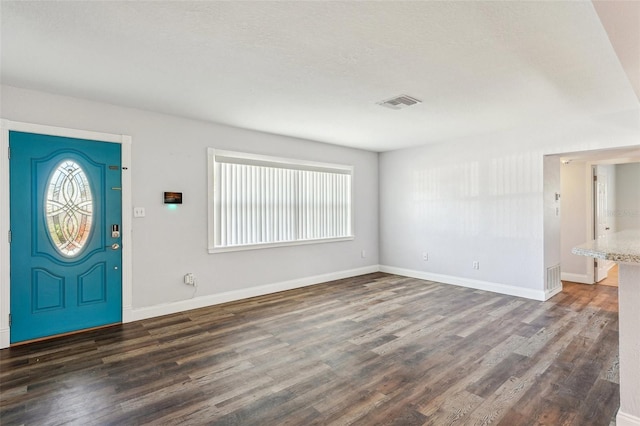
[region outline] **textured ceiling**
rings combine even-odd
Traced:
[[[384,151],[517,127],[584,117],[639,107],[627,73],[640,53],[634,51],[629,36],[640,40],[639,16],[618,27],[614,1],[596,10],[590,1],[564,2],[211,2],[21,2],[1,1],[1,83],[221,123],[240,127],[377,151]],[[424,101],[401,111],[381,107],[375,102],[405,93]],[[606,14],[624,53],[615,50],[598,14]],[[626,68],[620,59],[630,55]]]

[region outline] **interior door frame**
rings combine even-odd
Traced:
[[[586,189],[586,232],[585,234],[589,240],[594,240],[596,237],[594,231],[596,224],[595,212],[594,181],[594,173],[597,162],[587,161],[585,167],[585,178],[587,182]],[[586,263],[587,277],[588,284],[595,284],[595,259],[588,257],[585,260]]]
[[[592,239],[596,241],[599,237],[600,231],[600,215],[598,214],[600,201],[599,192],[599,185],[601,182],[601,173],[598,168],[601,166],[610,164],[595,164],[591,166],[593,176],[591,181],[592,189],[592,204],[593,208],[592,217],[593,218]],[[614,262],[603,259],[593,259],[593,278],[594,284],[604,280],[607,276],[609,271],[615,264]],[[599,272],[601,268],[605,270],[603,279]],[[607,173],[607,195],[609,190],[608,186],[609,182],[609,176]],[[608,224],[606,230],[610,230],[610,224]],[[615,166],[615,164],[611,164],[610,165]]]
[[[132,277],[132,219],[131,164],[131,150],[132,140],[131,136],[105,133],[13,121],[0,118],[0,349],[10,347],[10,329],[9,325],[10,303],[10,254],[9,233],[10,229],[9,136],[9,131],[17,131],[121,144],[122,178],[122,289],[122,323],[133,321],[132,310],[132,296],[133,292]]]
[[[586,199],[587,203],[586,208],[587,212],[586,219],[586,234],[591,240],[595,240],[597,237],[595,230],[596,224],[594,188],[593,167],[600,165],[615,165],[633,163],[639,162],[636,157],[617,157],[613,155],[605,160],[587,161],[585,169],[585,178],[588,183],[586,186]],[[596,284],[595,277],[595,263],[596,259],[590,258],[586,258],[587,265],[587,279],[592,284]]]

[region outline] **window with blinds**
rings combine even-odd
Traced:
[[[210,253],[285,245],[353,239],[352,226],[352,183],[353,167],[349,166],[302,161],[220,150],[209,148],[209,249]]]

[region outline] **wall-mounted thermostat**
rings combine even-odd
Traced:
[[[182,204],[183,202],[183,193],[181,192],[164,192],[164,204]]]

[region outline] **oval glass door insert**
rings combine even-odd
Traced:
[[[93,197],[87,175],[77,162],[70,160],[64,160],[53,171],[48,181],[45,208],[45,212],[48,231],[55,246],[62,255],[69,257],[77,256],[88,241],[92,229],[93,215]]]

